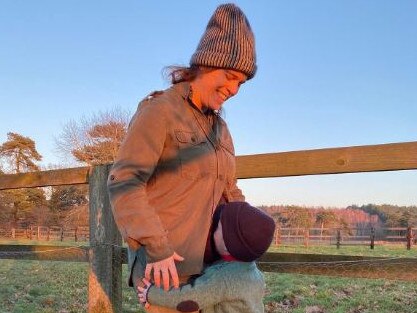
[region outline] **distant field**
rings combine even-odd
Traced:
[[[417,313],[417,283],[396,281],[344,278],[333,278],[322,276],[312,276],[293,274],[285,274],[265,273],[267,288],[265,299],[265,312],[270,313],[274,312],[299,313],[311,312],[342,313]],[[86,312],[87,302],[87,279],[88,265],[84,263],[44,261],[0,260],[0,312],[27,313],[55,313]],[[285,247],[271,248],[272,251],[294,253],[314,253],[409,257],[417,257],[416,246],[410,252],[403,247],[380,246],[372,250],[367,247],[317,247],[289,246]],[[123,313],[142,312],[138,304],[133,290],[124,285],[123,294]],[[126,281],[127,266],[123,265],[123,271],[124,281]],[[45,244],[56,244],[56,242],[48,242]]]

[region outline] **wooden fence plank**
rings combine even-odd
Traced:
[[[97,166],[92,168],[89,184],[90,188],[90,260],[89,283],[89,294],[88,313],[110,313],[121,312],[122,308],[122,290],[121,286],[122,280],[122,255],[121,251],[122,239],[113,218],[106,184],[109,171],[110,165]]]
[[[365,172],[382,171],[405,170],[417,169],[417,142],[409,142],[405,143],[399,143],[376,145],[336,148],[276,153],[241,156],[237,157],[237,177],[241,179],[246,178],[253,178],[276,177],[308,175]]]
[[[55,170],[44,171],[15,174],[0,175],[0,190],[11,189],[36,187],[55,186],[63,185],[84,184],[88,184],[88,177],[89,167],[80,167],[78,168],[71,168]]]
[[[45,245],[0,245],[0,259],[16,259],[47,261],[54,261],[77,262],[88,262],[89,258],[89,247],[85,246],[67,246]]]
[[[289,176],[330,174],[381,171],[408,170],[417,169],[417,142],[400,143],[336,148],[276,153],[237,156],[237,177],[241,179],[248,178],[280,177]],[[36,187],[77,184],[88,184],[88,167],[18,174],[0,175],[0,190],[30,187]]]
[[[258,264],[261,270],[268,272],[283,273],[294,273],[312,275],[322,275],[340,277],[370,278],[400,280],[407,281],[417,281],[417,258],[391,258],[337,255],[284,253],[268,252],[262,258],[258,260]],[[89,247],[74,247],[27,245],[0,245],[0,259],[15,259],[38,260],[61,261],[88,261],[87,255]],[[127,264],[127,250],[123,247],[121,260],[123,264]]]
[[[324,275],[328,276],[385,279],[409,281],[417,282],[417,258],[386,258],[357,256],[335,255],[305,254],[283,253],[266,253],[258,262],[260,269],[267,272],[295,273],[299,274],[316,275]]]

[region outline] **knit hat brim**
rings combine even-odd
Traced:
[[[222,224],[224,242],[230,254],[238,260],[248,262],[256,260],[264,254],[271,244],[275,230],[275,222],[270,216],[245,202],[232,202],[223,205],[220,220]]]

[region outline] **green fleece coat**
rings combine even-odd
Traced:
[[[259,270],[254,262],[227,262],[221,261],[205,269],[201,276],[196,279],[190,284],[182,286],[178,289],[172,289],[166,292],[161,289],[154,286],[150,287],[148,294],[148,301],[151,305],[155,305],[172,308],[182,312],[188,312],[202,310],[203,313],[260,313],[264,312],[263,299],[265,284],[263,275]]]

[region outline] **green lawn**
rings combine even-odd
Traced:
[[[280,312],[303,313],[314,307],[320,308],[323,312],[334,313],[413,313],[417,312],[417,284],[407,282],[378,280],[343,278],[332,278],[321,276],[312,276],[292,274],[270,274],[266,273],[267,290],[267,294],[264,300],[265,304],[266,312]],[[321,311],[312,311],[316,313],[322,312]]]
[[[291,274],[265,273],[267,291],[264,300],[266,313],[274,312],[299,313],[309,312],[314,313],[324,312],[329,313],[391,313],[396,312],[400,313],[417,312],[417,283],[397,281],[345,278]],[[60,313],[81,312],[86,312],[87,304],[87,286],[88,264],[73,262],[15,260],[0,260],[0,312]],[[417,257],[416,247],[409,251],[403,246],[376,246],[373,251],[366,247],[343,247],[339,248],[327,246],[316,247],[290,246],[272,247],[269,251],[293,253],[311,253],[398,257]],[[123,295],[123,313],[143,312],[138,305],[135,293],[124,284]],[[127,266],[123,265],[123,281],[126,282]],[[40,242],[30,242],[26,241],[21,244],[37,244]],[[60,242],[47,242],[46,244],[55,245]],[[16,242],[3,242],[3,244],[16,244]],[[64,247],[69,243],[63,242]]]
[[[285,274],[265,273],[267,288],[265,303],[266,312],[280,312],[303,313],[315,306],[326,312],[370,313],[417,312],[417,284],[395,281],[340,278],[332,278],[320,276],[311,276],[292,274]],[[0,260],[0,312],[32,312],[53,313],[86,312],[87,302],[87,277],[88,267],[86,263],[44,261]],[[123,290],[123,312],[141,312],[134,291],[126,286]],[[124,282],[126,279],[127,268],[124,264],[123,268]]]

